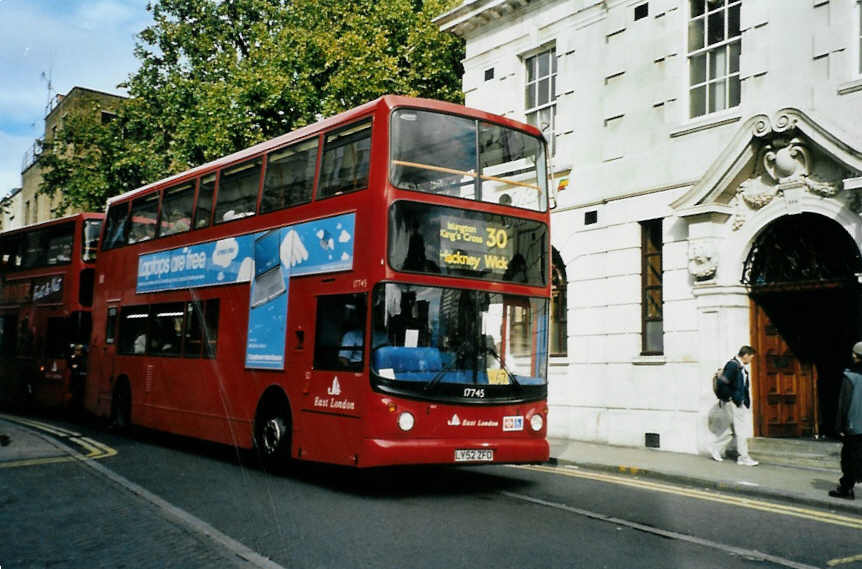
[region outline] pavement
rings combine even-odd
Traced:
[[[827,492],[836,488],[841,474],[840,470],[770,464],[762,460],[760,464],[752,467],[739,465],[731,457],[717,463],[710,456],[671,452],[659,449],[622,447],[563,439],[549,439],[552,461],[562,466],[566,465],[591,470],[597,470],[660,480],[702,488],[730,492],[756,497],[847,512],[862,515],[862,483],[856,486],[857,500],[849,500],[830,497]],[[751,453],[754,460],[760,460],[756,454]]]
[[[622,447],[564,439],[550,439],[552,464],[661,480],[701,488],[711,489],[846,512],[862,515],[862,484],[856,486],[860,496],[855,501],[829,497],[828,491],[835,488],[841,473],[837,470],[770,464],[763,461],[755,467],[737,465],[735,461],[729,458],[720,463],[705,455],[695,455],[650,448]],[[26,425],[27,419],[0,415],[0,469],[71,459],[67,446],[54,444],[44,433],[35,431]],[[4,435],[8,436],[8,444],[3,445]]]

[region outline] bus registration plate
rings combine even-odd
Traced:
[[[493,449],[456,449],[455,451],[454,458],[455,462],[493,462]]]

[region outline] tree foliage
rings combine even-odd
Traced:
[[[48,169],[42,189],[47,193],[63,190],[63,206],[97,206],[105,198],[208,161],[390,93],[461,102],[463,42],[451,34],[441,33],[431,19],[460,3],[454,0],[160,0],[150,3],[153,22],[140,33],[135,52],[141,66],[123,85],[131,96],[114,121],[102,126],[92,117],[67,121],[60,141],[42,155]]]
[[[121,125],[116,120],[106,124],[101,124],[99,108],[94,103],[70,113],[64,118],[63,126],[48,143],[43,142],[42,152],[39,158],[39,166],[42,170],[41,192],[52,196],[58,193],[60,198],[57,215],[69,210],[102,211],[108,197],[138,186],[144,180],[158,178],[161,174],[146,142],[124,137]]]

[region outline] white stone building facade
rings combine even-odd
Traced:
[[[859,0],[469,0],[437,19],[438,26],[466,38],[463,85],[467,105],[540,125],[553,147],[554,184],[560,184],[552,228],[552,244],[564,275],[565,316],[557,318],[566,338],[551,361],[549,436],[631,446],[653,446],[681,452],[705,452],[708,443],[707,416],[713,401],[711,374],[743,344],[753,344],[760,352],[752,376],[752,434],[759,436],[809,437],[829,434],[835,385],[854,337],[862,333],[859,245],[862,241],[862,9]]]

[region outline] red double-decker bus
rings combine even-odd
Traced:
[[[388,95],[347,112],[110,200],[97,265],[97,292],[87,407],[121,425],[128,423],[258,450],[267,462],[279,462],[288,457],[362,467],[424,463],[534,462],[547,460],[547,333],[550,255],[546,152],[541,133],[531,126],[453,104]]]
[[[34,405],[40,408],[82,406],[86,359],[85,355],[92,325],[91,314],[97,246],[103,215],[99,213],[85,213],[0,233],[0,401],[7,405]]]

